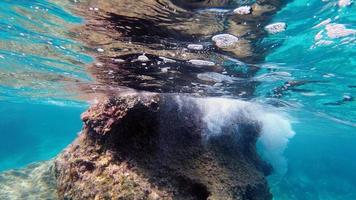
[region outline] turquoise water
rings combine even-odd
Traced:
[[[23,103],[5,102],[0,100],[0,107],[1,119],[0,123],[1,131],[0,160],[0,171],[24,166],[35,161],[44,161],[52,158],[55,156],[74,139],[81,128],[80,113],[86,110],[84,106],[79,107],[42,104]]]
[[[86,82],[90,80],[82,65],[91,61],[90,56],[80,53],[81,45],[70,39],[68,30],[72,26],[82,23],[82,19],[70,14],[57,5],[44,1],[0,1],[0,7],[0,138],[0,171],[15,168],[23,167],[28,164],[37,161],[47,160],[52,158],[74,139],[81,128],[80,114],[86,109],[88,103],[72,98],[77,95],[70,88],[74,82]]]
[[[76,34],[70,32],[69,29],[74,26],[82,23],[82,19],[74,16],[56,5],[43,1],[0,1],[0,65],[1,69],[0,74],[0,100],[20,101],[29,100],[35,100],[46,101],[63,98],[68,98],[69,94],[62,89],[65,87],[70,87],[73,82],[86,82],[90,80],[83,67],[84,64],[92,61],[92,58],[80,52],[82,47],[78,42],[71,40],[69,36]]]
[[[266,58],[267,66],[273,67],[276,71],[287,72],[288,76],[264,85],[259,88],[259,95],[264,95],[270,97],[277,97],[273,92],[277,87],[283,86],[285,81],[313,81],[284,91],[280,100],[288,103],[292,107],[288,109],[295,121],[293,128],[296,133],[295,137],[291,140],[284,154],[288,161],[288,171],[282,175],[269,177],[275,199],[356,199],[356,139],[356,103],[354,99],[356,95],[356,42],[355,33],[337,38],[328,37],[325,26],[314,27],[325,20],[330,19],[330,24],[342,24],[347,29],[356,30],[356,4],[341,9],[336,5],[337,1],[324,1],[314,0],[310,1],[296,0],[290,3],[277,14],[273,21],[282,21],[288,23],[288,29],[284,33],[268,37],[263,41],[268,44],[276,44]],[[322,30],[322,39],[315,36]],[[324,40],[328,42],[318,44],[319,40]]]
[[[340,8],[336,1],[304,0],[295,0],[290,2],[273,18],[273,22],[286,22],[288,27],[285,32],[269,36],[260,42],[269,51],[265,61],[258,65],[262,68],[257,76],[266,77],[255,92],[256,100],[279,106],[290,115],[295,136],[290,139],[283,155],[288,164],[268,178],[275,200],[293,199],[350,200],[356,199],[356,101],[356,36],[356,5]],[[0,171],[24,166],[29,163],[52,158],[74,139],[81,126],[79,116],[87,107],[87,103],[79,97],[77,90],[73,89],[77,83],[89,83],[91,79],[85,70],[85,65],[92,62],[92,58],[86,54],[81,44],[72,38],[76,33],[70,32],[71,28],[86,21],[68,12],[59,5],[45,1],[0,1]],[[345,34],[334,36],[331,32],[341,26]]]

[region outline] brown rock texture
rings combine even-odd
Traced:
[[[263,200],[272,198],[265,177],[270,171],[270,167],[260,160],[256,152],[255,144],[260,130],[256,124],[240,124],[240,130],[241,134],[237,137],[229,133],[229,128],[227,127],[224,134],[207,139],[202,136],[204,130],[201,113],[194,102],[182,105],[174,99],[174,95],[149,93],[131,93],[122,95],[111,96],[92,107],[82,115],[84,126],[80,135],[66,150],[59,155],[55,163],[59,199],[126,199],[182,199],[186,200],[201,199],[240,199]]]

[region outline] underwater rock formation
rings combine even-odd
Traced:
[[[241,15],[246,15],[251,13],[252,8],[249,6],[243,6],[236,8],[233,12],[233,13]]]
[[[127,92],[127,94],[116,95],[99,102],[82,115],[84,126],[80,135],[55,161],[59,199],[205,199],[272,199],[264,176],[271,172],[271,167],[261,160],[256,152],[255,144],[260,132],[258,123],[248,121],[243,123],[238,120],[222,128],[224,133],[207,137],[206,128],[204,124],[204,113],[199,108],[199,101],[186,99],[182,101],[185,97],[166,94]],[[239,126],[239,135],[234,130],[234,126]]]
[[[260,159],[256,152],[256,143],[261,131],[261,124],[253,120],[242,120],[244,116],[233,117],[217,129],[222,133],[209,133],[211,127],[207,127],[199,100],[188,100],[195,97],[230,96],[252,97],[256,85],[255,81],[245,81],[242,85],[241,80],[253,77],[259,68],[252,64],[240,64],[245,70],[234,70],[222,65],[231,58],[240,59],[246,63],[255,63],[263,58],[263,51],[254,46],[265,34],[263,28],[268,22],[270,18],[283,4],[279,1],[257,1],[251,5],[250,15],[229,14],[222,16],[205,8],[218,7],[232,9],[237,7],[230,1],[167,1],[144,0],[140,1],[116,0],[98,4],[92,0],[77,3],[73,12],[86,17],[87,23],[76,31],[81,34],[78,39],[94,49],[103,48],[102,52],[94,52],[99,63],[88,68],[97,83],[94,94],[104,93],[105,99],[90,108],[82,117],[85,125],[79,137],[56,160],[59,199],[220,199],[250,199],[263,200],[272,198],[265,178],[271,171],[271,167]],[[122,87],[148,92],[140,93],[122,94]],[[229,35],[234,38],[217,38],[216,35]],[[90,7],[98,8],[98,11],[90,11]],[[218,120],[223,117],[216,113]],[[216,104],[214,109],[222,105]]]
[[[87,46],[86,50],[94,54],[97,62],[87,69],[96,82],[92,85],[81,86],[81,90],[93,95],[95,99],[103,97],[82,116],[84,127],[77,139],[55,159],[55,168],[43,168],[39,165],[57,185],[50,184],[49,192],[57,191],[59,199],[196,199],[240,199],[263,200],[272,198],[265,178],[271,171],[271,167],[260,159],[256,152],[256,143],[262,128],[259,122],[235,114],[228,120],[217,112],[213,112],[218,122],[223,120],[218,129],[219,133],[214,132],[214,127],[208,127],[198,96],[209,98],[213,96],[231,96],[247,98],[252,97],[257,84],[253,79],[259,68],[254,64],[263,59],[264,50],[256,48],[256,44],[265,34],[263,28],[272,16],[282,5],[281,1],[269,1],[259,0],[249,6],[250,15],[237,15],[232,13],[232,9],[239,5],[232,4],[230,0],[217,1],[145,0],[140,1],[124,0],[101,1],[83,0],[69,3],[70,10],[86,19],[86,23],[81,27],[73,28],[73,39],[84,42]],[[209,9],[215,7],[230,9],[226,16]],[[38,183],[26,168],[26,172],[33,189]],[[5,180],[6,187],[11,187],[14,182]],[[125,87],[147,92],[143,93],[133,92]],[[16,195],[26,194],[26,191],[17,191]],[[214,109],[220,108],[221,104],[214,104]],[[241,115],[250,111],[240,110]],[[47,192],[32,193],[39,195]]]
[[[285,31],[287,27],[286,23],[282,22],[277,22],[279,23],[275,23],[267,25],[265,28],[266,31],[271,34],[275,34]]]

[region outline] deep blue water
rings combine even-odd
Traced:
[[[314,0],[295,0],[290,2],[273,18],[273,22],[286,22],[288,26],[285,32],[269,36],[260,42],[269,48],[265,63],[259,64],[262,68],[258,75],[268,75],[256,90],[256,100],[267,103],[276,102],[287,106],[280,109],[289,114],[295,136],[291,138],[282,155],[288,161],[285,169],[270,176],[269,181],[274,198],[278,200],[291,199],[351,200],[356,199],[356,106],[354,99],[356,95],[356,9],[355,3],[348,7],[340,8],[335,0],[326,1]],[[78,98],[78,94],[71,89],[75,82],[87,83],[91,80],[85,71],[85,65],[93,60],[84,53],[81,44],[71,39],[70,27],[85,22],[80,18],[71,14],[60,6],[46,1],[0,1],[0,139],[0,171],[24,166],[29,163],[52,158],[74,139],[81,126],[79,115],[87,108],[87,103]],[[343,35],[333,36],[332,30],[344,31]]]

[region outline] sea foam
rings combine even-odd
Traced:
[[[258,103],[226,98],[214,98],[210,97],[206,98],[197,98],[177,96],[176,99],[181,107],[194,104],[202,114],[202,120],[205,125],[204,138],[208,140],[210,137],[214,137],[225,134],[231,134],[231,132],[227,133],[223,132],[227,128],[232,131],[233,134],[239,134],[239,126],[243,124],[256,124],[260,130],[260,137],[258,143],[260,145],[262,157],[272,165],[276,173],[283,174],[287,171],[287,160],[284,158],[283,153],[287,146],[289,141],[295,134],[292,128],[292,122],[289,116],[285,113],[276,109]]]

